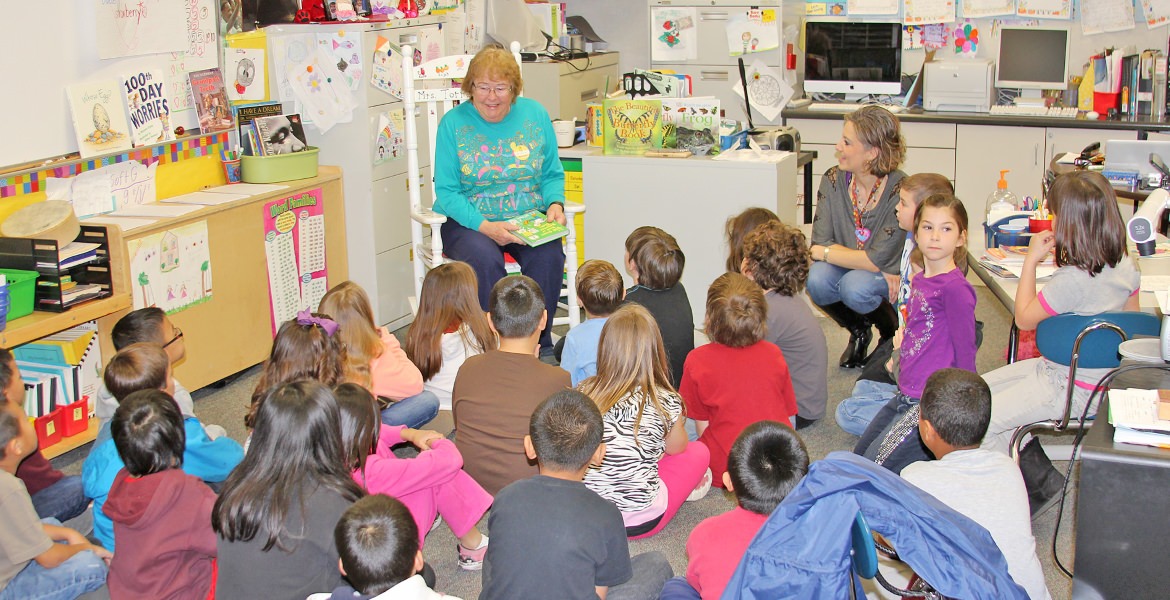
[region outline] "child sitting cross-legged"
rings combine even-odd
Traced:
[[[621,275],[611,263],[603,260],[588,260],[579,268],[577,275],[576,292],[588,317],[584,322],[570,330],[564,339],[564,348],[560,358],[560,366],[571,374],[571,385],[576,386],[583,380],[596,374],[598,347],[602,329],[608,318],[620,305],[625,295]]]
[[[117,353],[108,363],[103,374],[103,379],[107,388],[120,402],[139,390],[160,390],[170,396],[172,378],[168,356],[159,344],[138,343],[128,346]],[[209,438],[200,422],[193,417],[185,417],[183,421],[185,436],[182,471],[209,483],[223,482],[243,457],[243,450],[239,443],[225,436],[214,439]],[[112,552],[115,548],[115,532],[110,518],[104,513],[103,508],[112,485],[124,466],[113,439],[109,436],[110,423],[102,426],[107,430],[104,442],[96,445],[83,464],[82,478],[86,495],[94,500],[94,536]]]
[[[780,348],[765,340],[767,307],[762,289],[740,273],[725,273],[714,281],[708,291],[706,307],[706,331],[711,343],[696,348],[687,359],[679,391],[685,403],[688,417],[695,419],[699,440],[710,449],[710,464],[714,485],[722,486],[730,448],[736,437],[749,424],[766,419],[792,424],[797,408],[787,364]]]
[[[480,570],[489,539],[476,528],[476,524],[492,505],[492,497],[462,469],[463,459],[453,443],[437,432],[384,424],[379,418],[375,401],[369,391],[354,383],[344,383],[334,390],[340,408],[342,441],[348,465],[352,470],[355,481],[371,494],[391,494],[408,506],[416,521],[416,528],[425,536],[437,516],[441,516],[458,539],[458,563],[463,570]],[[405,441],[420,449],[418,456],[413,458],[397,458],[391,448]],[[426,539],[419,537],[419,548]]]
[[[1019,467],[1005,454],[980,447],[991,420],[991,392],[989,386],[979,375],[956,367],[936,370],[926,381],[920,402],[919,428],[922,441],[937,460],[914,462],[900,471],[903,478],[987,529],[1003,554],[1011,577],[1027,591],[1030,598],[1040,600],[1049,598],[1043,571],[1036,554],[1028,496]]]
[[[493,287],[490,298],[489,323],[499,337],[499,348],[467,359],[460,369],[454,385],[452,406],[456,432],[455,443],[464,460],[464,470],[489,493],[494,494],[507,485],[536,473],[536,468],[525,455],[522,443],[532,411],[546,397],[569,386],[570,375],[558,367],[542,363],[536,356],[539,338],[547,318],[543,295],[537,283],[526,275],[503,277]]]
[[[91,544],[77,531],[61,526],[55,519],[39,519],[24,485],[15,475],[18,465],[37,448],[36,433],[20,402],[7,400],[24,397],[23,383],[12,355],[7,349],[0,349],[0,388],[5,393],[0,408],[0,549],[0,600],[14,600],[30,598],[73,598],[99,589],[106,583],[107,569],[103,559],[110,559],[111,553],[105,549]]]
[[[799,435],[783,424],[765,420],[749,425],[740,433],[730,451],[727,471],[723,477],[724,488],[734,493],[738,507],[724,514],[708,518],[697,525],[689,536],[686,547],[688,565],[685,579],[677,577],[667,582],[663,589],[662,600],[679,600],[716,599],[720,597],[751,541],[773,511],[808,471],[809,459],[807,451]]]
[[[186,438],[182,413],[171,397],[162,390],[141,390],[131,394],[121,402],[110,423],[114,445],[126,467],[119,471],[102,510],[113,522],[115,537],[121,541],[120,549],[111,561],[108,582],[112,598],[166,598],[200,600],[208,596],[214,581],[216,549],[216,536],[211,527],[211,514],[216,495],[204,482],[182,471]]]
[[[412,514],[402,502],[385,494],[374,494],[358,500],[343,513],[336,526],[334,540],[340,556],[340,572],[350,584],[339,587],[331,593],[313,594],[306,600],[437,600],[441,598],[460,600],[455,597],[436,593],[426,584],[420,572],[424,564],[422,550],[419,544],[419,532]]]
[[[531,415],[529,431],[523,442],[526,455],[539,463],[540,474],[512,484],[499,493],[488,520],[492,538],[485,559],[480,600],[528,598],[589,599],[656,599],[664,582],[674,574],[662,552],[650,552],[630,558],[621,513],[614,505],[597,495],[581,482],[589,465],[600,463],[605,455],[602,418],[594,402],[576,390],[563,390],[542,401]]]

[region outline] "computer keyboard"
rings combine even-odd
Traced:
[[[846,102],[838,103],[829,103],[815,102],[807,106],[808,111],[846,113],[851,113],[868,104],[850,103]],[[886,109],[892,113],[901,113],[906,111],[905,107],[897,105],[874,104]]]
[[[1058,118],[1076,118],[1079,110],[1075,107],[1053,107],[1022,105],[993,105],[990,110],[990,114],[994,116],[1028,116]]]

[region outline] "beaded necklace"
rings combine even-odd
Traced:
[[[864,249],[865,242],[868,240],[871,234],[871,230],[863,226],[862,221],[862,214],[869,210],[875,205],[875,200],[878,190],[882,188],[886,177],[883,176],[877,179],[868,196],[864,204],[859,203],[860,195],[860,191],[857,178],[853,177],[849,187],[855,225],[855,232],[857,240],[857,249]]]

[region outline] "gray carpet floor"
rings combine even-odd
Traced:
[[[816,460],[835,450],[851,450],[857,438],[840,430],[832,419],[836,404],[849,395],[858,371],[837,368],[835,359],[847,342],[847,333],[828,319],[822,319],[822,326],[828,340],[830,360],[828,417],[801,431],[812,459]],[[649,539],[630,542],[631,555],[654,550],[665,552],[677,574],[684,574],[686,566],[685,543],[689,532],[702,520],[734,508],[734,498],[715,489],[705,499],[685,504],[664,531]],[[253,368],[239,374],[225,385],[195,391],[196,411],[202,422],[222,424],[233,438],[242,441],[245,436],[242,418],[258,376],[258,368]],[[460,571],[456,562],[456,540],[448,528],[441,526],[428,535],[424,554],[437,573],[439,591],[469,600],[479,597],[480,573]],[[985,323],[984,342],[978,353],[977,365],[981,374],[1005,364],[1004,351],[1010,325],[1010,315],[988,290],[972,278],[978,295],[977,318]],[[1070,598],[1071,581],[1058,570],[1053,561],[1052,539],[1057,523],[1057,512],[1054,508],[1032,522],[1039,558],[1044,567],[1048,586],[1054,598],[1060,600]],[[1066,566],[1071,569],[1073,548],[1072,538],[1075,516],[1075,476],[1057,543],[1057,552]],[[56,459],[54,463],[68,473],[78,473],[89,448],[85,447]],[[446,432],[451,426],[449,414],[442,414],[430,427]],[[486,516],[479,526],[487,533],[486,520]],[[1068,463],[1058,462],[1056,466],[1063,471]],[[402,338],[405,330],[396,333]],[[192,356],[186,360],[199,360]]]

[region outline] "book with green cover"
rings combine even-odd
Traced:
[[[603,104],[604,116],[604,154],[644,155],[645,151],[663,147],[662,101],[657,99],[606,99]]]
[[[532,210],[507,220],[519,228],[511,233],[529,246],[538,246],[548,242],[568,235],[567,227],[555,221],[548,221],[545,214]]]

